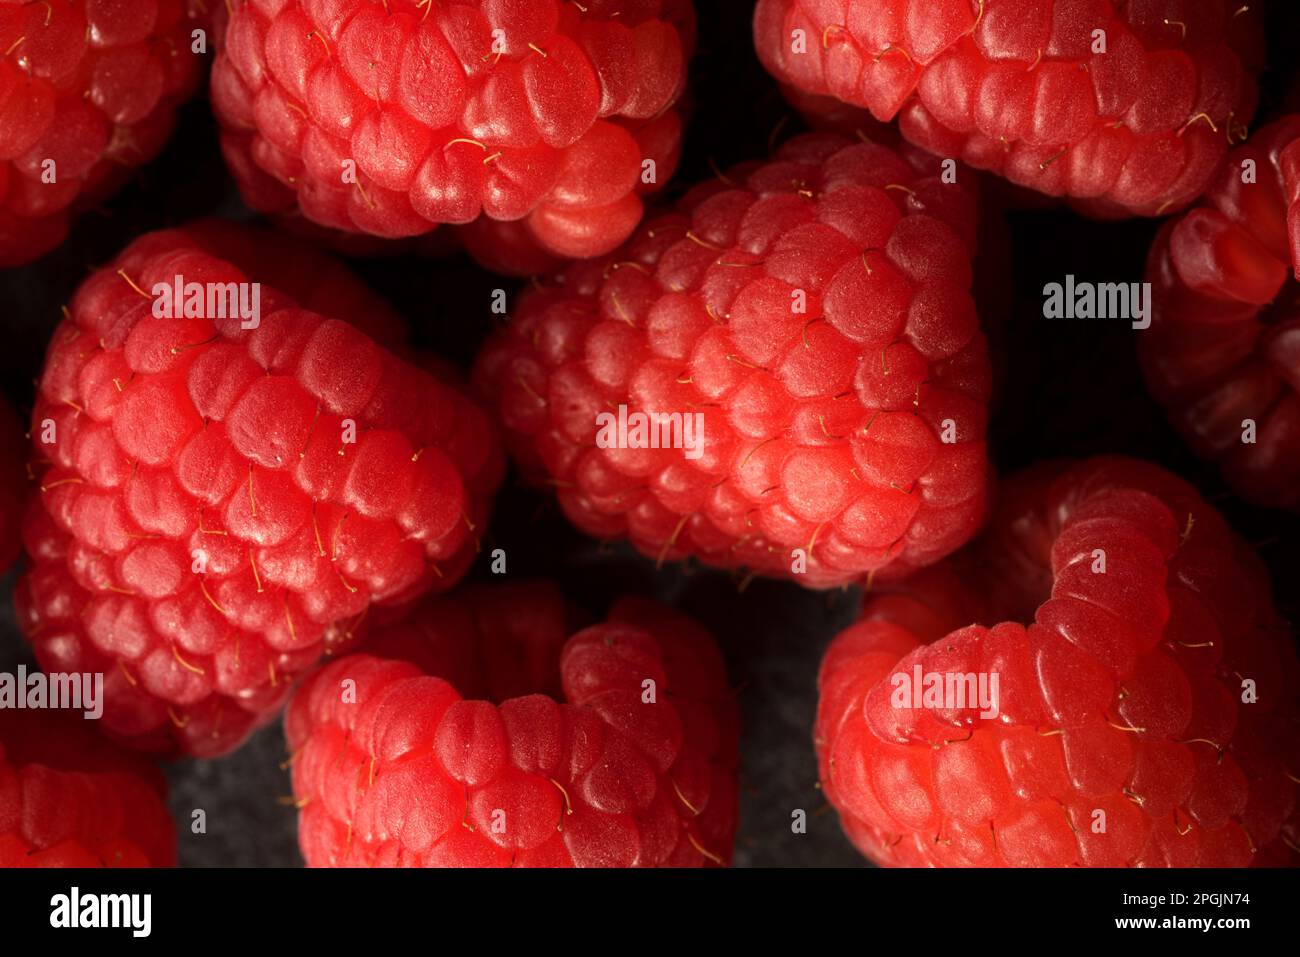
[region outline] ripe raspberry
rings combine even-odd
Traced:
[[[850,137],[860,137],[895,148],[902,146],[905,142],[894,125],[876,120],[868,110],[845,102],[834,97],[808,92],[795,85],[783,82],[778,84],[783,97],[811,130],[826,132],[837,132]]]
[[[991,372],[970,291],[975,222],[973,199],[962,188],[916,172],[887,147],[819,133],[790,140],[769,163],[750,163],[691,191],[675,211],[644,225],[625,248],[603,260],[575,264],[551,286],[521,299],[509,327],[488,342],[475,369],[481,392],[497,397],[509,446],[528,476],[554,485],[565,513],[586,533],[603,538],[628,537],[644,554],[677,560],[692,556],[710,564],[829,587],[875,572],[896,577],[948,554],[973,535],[984,513],[988,468],[984,439]],[[702,415],[702,446],[694,459],[682,448],[598,447],[598,414],[615,415],[623,404],[628,412]]]
[[[27,496],[29,484],[22,465],[26,460],[26,443],[17,417],[6,401],[0,398],[0,576],[4,575],[21,551],[21,531],[23,504]]]
[[[1085,210],[1100,215],[1158,215],[1191,202],[1206,186],[1234,137],[1241,139],[1255,108],[1262,41],[1258,5],[1208,0],[888,0],[847,4],[841,0],[759,0],[754,19],[755,46],[767,69],[785,84],[867,108],[882,122],[898,116],[904,136],[938,155],[956,158],[1047,194],[1077,198]]]
[[[532,584],[467,588],[423,603],[404,624],[379,631],[366,653],[335,661],[306,678],[287,712],[286,731],[294,755],[293,786],[300,807],[300,847],[309,866],[723,866],[730,856],[737,815],[736,765],[738,714],[719,654],[709,635],[693,621],[645,599],[625,598],[616,603],[607,621],[571,635],[572,617],[554,585]],[[354,682],[355,700],[344,700],[348,680]]]
[[[680,153],[681,118],[673,108],[684,87],[685,69],[695,38],[691,0],[593,0],[585,5],[548,0],[463,0],[451,4],[409,0],[345,0],[332,6],[294,0],[255,0],[234,6],[212,74],[213,103],[222,126],[222,149],[249,206],[270,213],[297,210],[314,223],[395,238],[425,233],[440,223],[467,223],[482,215],[499,220],[523,220],[540,247],[560,256],[590,256],[607,252],[625,239],[642,216],[640,194],[668,181]],[[643,182],[643,159],[656,161],[655,183]]]
[[[93,732],[88,721],[56,712],[17,711],[0,709],[0,867],[170,867],[176,864],[176,839],[174,824],[165,805],[166,782],[159,770],[141,757],[112,745]]]
[[[42,255],[63,241],[71,215],[101,202],[125,182],[131,171],[159,153],[172,129],[176,108],[194,92],[204,67],[202,54],[193,53],[192,31],[210,28],[205,4],[197,0],[57,0],[48,2],[0,1],[0,128],[0,268],[19,265]]]
[[[507,222],[481,217],[469,224],[453,227],[456,240],[468,255],[487,270],[504,275],[523,277],[537,276],[558,271],[566,264],[564,259],[549,252],[540,246],[525,221]]]
[[[823,787],[854,844],[881,864],[911,866],[1233,866],[1300,861],[1286,850],[1300,839],[1296,781],[1300,765],[1300,676],[1294,647],[1272,604],[1267,575],[1257,557],[1189,485],[1154,466],[1121,457],[1032,470],[1008,481],[992,528],[969,550],[866,602],[862,619],[835,639],[822,664],[816,738]],[[999,674],[998,715],[953,698],[915,708],[902,678],[933,674]],[[1246,679],[1256,683],[1259,701],[1244,704]]]
[[[1152,326],[1139,335],[1139,354],[1149,386],[1197,453],[1220,464],[1227,481],[1246,498],[1266,506],[1300,509],[1300,286],[1287,268],[1290,260],[1300,261],[1300,252],[1288,243],[1300,243],[1300,115],[1292,115],[1257,132],[1250,141],[1234,150],[1201,204],[1176,222],[1167,223],[1155,241],[1145,277],[1153,284]]]
[[[206,756],[227,752],[277,711],[293,678],[349,633],[373,602],[392,606],[455,583],[473,559],[475,524],[483,520],[503,462],[487,417],[458,392],[381,348],[354,326],[306,309],[300,303],[332,296],[331,316],[380,318],[389,310],[326,258],[307,252],[270,260],[271,239],[238,227],[205,225],[145,235],[82,285],[51,344],[33,418],[33,439],[42,468],[40,501],[30,510],[24,539],[34,566],[18,588],[19,615],[46,670],[105,672],[105,726],[136,747]],[[246,331],[237,319],[155,318],[148,290],[179,275],[192,282],[263,282],[261,325]],[[315,275],[298,267],[323,262]],[[244,257],[231,252],[240,236]]]

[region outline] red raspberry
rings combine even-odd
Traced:
[[[845,102],[834,97],[808,92],[790,83],[779,83],[780,91],[784,98],[812,130],[838,132],[849,137],[861,137],[896,148],[902,146],[905,142],[894,125],[876,120],[868,110]]]
[[[939,155],[958,159],[1049,195],[1073,197],[1092,213],[1157,215],[1190,202],[1206,187],[1234,136],[1241,138],[1256,106],[1258,64],[1263,58],[1258,5],[1211,0],[884,0],[848,4],[841,0],[759,0],[754,19],[755,42],[766,68],[782,82],[868,108],[882,122],[898,116],[905,137]]]
[[[424,602],[403,625],[379,631],[367,654],[343,657],[306,678],[289,707],[285,726],[293,757],[293,790],[300,807],[300,847],[309,866],[723,866],[730,857],[737,814],[737,709],[714,641],[697,623],[645,599],[625,598],[616,603],[607,621],[571,635],[572,616],[553,584],[473,587]]]
[[[71,215],[99,203],[124,183],[132,170],[159,154],[172,129],[176,108],[194,92],[203,70],[203,57],[193,52],[192,31],[210,28],[202,0],[0,0],[0,159],[0,267],[20,265],[47,252],[63,240]]]
[[[471,223],[454,228],[455,237],[465,252],[479,264],[490,271],[510,276],[529,277],[555,272],[563,268],[566,260],[547,251],[538,244],[525,220],[507,222],[481,217]]]
[[[641,193],[668,181],[680,153],[681,119],[674,106],[684,87],[686,65],[695,37],[691,0],[592,0],[584,4],[545,0],[459,0],[453,3],[407,0],[348,0],[330,5],[292,0],[255,0],[234,6],[212,76],[213,102],[222,127],[222,149],[248,203],[262,212],[285,213],[296,208],[311,221],[336,228],[396,238],[424,233],[440,223],[467,223],[483,214],[495,220],[523,220],[539,246],[561,256],[589,256],[607,252],[625,239],[642,216]],[[642,181],[645,159],[656,161],[654,184]]]
[[[1263,564],[1192,487],[1155,466],[1123,458],[1102,458],[1027,472],[1009,481],[992,528],[969,550],[866,602],[862,619],[835,639],[822,664],[816,738],[823,787],[854,844],[881,864],[911,866],[1233,866],[1300,861],[1288,852],[1300,839],[1296,781],[1300,765],[1300,676],[1295,649],[1275,611]],[[915,706],[908,687],[918,667],[922,675],[999,674],[998,714],[952,697]],[[1245,679],[1256,683],[1258,702],[1243,704]]]
[[[270,259],[273,240],[233,226],[205,226],[147,234],[83,283],[51,344],[33,418],[32,439],[45,466],[24,537],[34,566],[18,588],[19,615],[46,670],[105,672],[105,726],[133,746],[205,756],[228,752],[277,711],[293,678],[349,633],[373,602],[389,606],[453,584],[473,561],[475,524],[483,520],[503,463],[486,415],[458,392],[384,350],[352,324],[310,311],[301,304],[329,296],[331,317],[381,319],[388,308],[325,257],[301,251],[284,260]],[[178,275],[191,282],[263,282],[261,325],[245,330],[238,319],[155,318],[148,291]],[[315,274],[296,267],[316,261]]]
[[[575,264],[548,288],[527,294],[478,360],[475,378],[483,393],[497,397],[510,448],[529,477],[554,485],[565,513],[586,533],[603,538],[627,537],[646,555],[703,562],[830,587],[876,572],[895,577],[942,557],[973,535],[984,513],[988,468],[984,438],[991,373],[971,294],[975,203],[966,191],[915,171],[887,147],[820,133],[787,142],[771,162],[747,164],[690,192],[675,212],[645,224],[625,248],[603,260]],[[682,448],[598,447],[597,415],[615,415],[622,404],[630,413],[702,415],[703,443],[694,459]]]
[[[1198,454],[1219,463],[1228,482],[1246,498],[1267,506],[1300,509],[1300,286],[1289,273],[1288,262],[1300,258],[1287,239],[1300,243],[1300,115],[1292,115],[1257,132],[1250,141],[1234,150],[1201,204],[1177,221],[1166,224],[1151,251],[1146,278],[1153,283],[1152,326],[1139,335],[1139,351],[1148,385]]]
[[[139,756],[115,746],[94,733],[85,720],[56,712],[5,711],[0,709],[0,867],[170,867],[176,864],[175,826],[165,805],[167,783],[157,768]]]
[[[18,418],[6,402],[0,397],[0,577],[4,574],[18,556],[21,549],[21,531],[23,504],[28,492],[30,484],[24,471],[24,463],[27,459],[26,443]]]

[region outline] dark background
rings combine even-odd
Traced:
[[[817,663],[830,638],[852,619],[860,596],[853,589],[818,594],[790,584],[754,580],[741,595],[731,575],[688,568],[656,568],[624,547],[597,545],[571,529],[548,498],[507,479],[484,550],[505,547],[512,577],[556,576],[571,597],[599,615],[622,592],[650,593],[700,618],[722,643],[744,712],[741,827],[734,858],[736,865],[825,866],[860,864],[816,786],[816,766],[811,744]],[[1124,323],[1046,321],[1042,317],[1042,286],[1069,273],[1093,281],[1138,281],[1157,224],[1151,220],[1103,224],[1084,220],[1062,209],[1028,212],[1004,211],[995,201],[984,212],[993,226],[1006,227],[1013,256],[983,257],[977,267],[988,270],[984,320],[995,338],[1002,374],[990,440],[994,461],[1002,473],[1046,458],[1118,452],[1155,460],[1197,484],[1260,549],[1274,574],[1283,614],[1300,621],[1300,516],[1258,511],[1232,496],[1215,472],[1190,456],[1146,393],[1136,365],[1134,332]],[[30,410],[33,378],[38,376],[46,343],[76,285],[135,236],[211,213],[248,218],[221,161],[209,107],[202,96],[185,108],[169,148],[105,207],[81,217],[62,247],[32,266],[0,272],[0,388],[24,415]],[[181,761],[169,769],[183,865],[299,866],[295,828],[280,725],[264,728],[238,753],[217,761]],[[701,32],[689,92],[693,110],[681,169],[667,196],[727,165],[767,154],[775,130],[781,139],[803,128],[753,54],[749,25],[752,0],[697,0]],[[353,268],[408,316],[418,342],[467,367],[493,320],[488,310],[491,289],[520,285],[487,273],[460,256],[434,261],[398,256],[354,261]],[[1276,0],[1270,13],[1270,61],[1259,118],[1273,118],[1291,87],[1300,14],[1292,0]],[[0,582],[0,671],[31,659],[15,627],[9,601],[13,577]],[[187,823],[194,808],[207,811],[208,834],[190,835]],[[808,833],[796,836],[789,828],[793,809],[808,811]],[[473,575],[488,577],[485,558]]]

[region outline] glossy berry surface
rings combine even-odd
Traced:
[[[501,473],[501,458],[488,418],[460,393],[383,348],[348,319],[383,332],[390,310],[329,259],[301,251],[265,259],[289,244],[231,225],[204,224],[143,236],[81,285],[51,342],[32,420],[33,452],[40,490],[24,530],[31,567],[18,588],[19,618],[44,669],[105,673],[105,725],[115,736],[141,748],[206,756],[227,752],[279,709],[294,676],[351,633],[373,603],[393,606],[455,583],[475,556],[476,534]],[[157,318],[149,291],[177,276],[188,282],[261,284],[261,323],[245,329],[239,318]],[[294,298],[297,293],[326,312],[314,312]]]
[[[674,105],[684,89],[686,67],[694,42],[694,12],[689,0],[560,2],[556,0],[460,0],[456,2],[353,0],[332,4],[254,0],[232,6],[212,80],[213,104],[222,127],[222,149],[248,204],[263,212],[298,212],[316,224],[394,238],[424,233],[441,223],[468,223],[481,216],[503,221],[524,221],[531,239],[541,248],[564,257],[606,253],[623,241],[642,217],[641,194],[667,182],[680,154],[681,119]]]
[[[18,418],[9,404],[0,398],[0,574],[4,573],[17,557],[21,549],[21,531],[23,507],[31,485],[24,470],[24,463],[27,459],[25,438]]]
[[[1047,194],[1076,199],[1083,209],[1099,215],[1159,215],[1188,204],[1206,187],[1230,144],[1242,140],[1255,107],[1262,42],[1259,4],[1230,3],[1223,0],[873,0],[759,0],[754,17],[755,46],[767,69],[783,83],[869,109],[878,121],[899,120],[903,134],[915,144]]]
[[[103,200],[160,151],[172,130],[176,108],[193,93],[206,66],[204,53],[195,53],[195,31],[203,31],[200,49],[208,49],[210,20],[200,0],[49,0],[45,2],[4,1],[0,10],[0,267],[18,266],[43,254],[64,240],[71,216]]]
[[[896,866],[964,866],[1213,867],[1297,863],[1300,678],[1294,646],[1273,605],[1267,574],[1259,560],[1191,486],[1153,465],[1120,457],[1033,468],[1006,481],[993,525],[969,550],[865,601],[861,620],[838,636],[822,661],[816,739],[823,788],[855,845],[876,862]],[[977,705],[954,696],[919,701],[907,689],[919,668],[921,675],[999,675],[998,695]]]
[[[41,867],[95,868],[102,867],[170,867],[176,864],[176,833],[165,803],[167,787],[161,771],[139,756],[109,743],[96,733],[95,722],[57,712],[0,710],[0,868]]]
[[[1139,352],[1149,387],[1198,454],[1219,463],[1229,484],[1249,500],[1265,506],[1300,510],[1300,289],[1292,270],[1300,258],[1300,116],[1292,115],[1261,129],[1231,153],[1214,185],[1196,208],[1162,230],[1150,254],[1146,277],[1153,285],[1152,327],[1138,336]]]
[[[469,588],[427,600],[401,624],[377,630],[364,654],[347,656],[310,675],[296,694],[286,717],[302,853],[310,866],[602,867],[715,866],[729,861],[737,813],[736,759],[738,711],[713,639],[693,621],[649,600],[629,598],[616,602],[606,621],[573,633],[571,613],[553,584],[527,583]]]
[[[746,164],[692,190],[673,212],[646,223],[626,246],[608,258],[576,265],[518,303],[508,327],[488,342],[478,359],[475,384],[497,401],[509,448],[527,475],[554,488],[565,513],[583,531],[600,538],[628,538],[640,551],[661,561],[694,557],[708,564],[829,587],[877,573],[895,577],[940,558],[970,538],[983,516],[988,468],[984,438],[991,375],[971,291],[975,203],[964,189],[913,168],[888,147],[817,133],[790,140],[768,162]],[[617,415],[620,405],[632,413],[678,414],[702,425],[693,453],[682,425],[679,447],[647,448],[629,432],[621,447],[601,439],[598,415]]]

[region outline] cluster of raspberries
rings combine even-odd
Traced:
[[[982,250],[983,170],[1096,218],[1164,217],[1146,267],[1154,304],[1138,355],[1153,395],[1191,446],[1255,507],[1300,511],[1300,114],[1252,130],[1263,58],[1261,10],[1214,0],[759,0],[750,22],[757,56],[814,130],[661,200],[681,156],[696,12],[689,0],[238,0],[212,9],[179,0],[0,2],[0,265],[35,260],[163,146],[175,113],[207,68],[220,149],[244,200],[271,228],[209,219],[137,236],[82,281],[51,334],[26,425],[0,405],[0,570],[18,564],[14,610],[41,669],[102,676],[102,721],[0,709],[0,866],[172,866],[178,852],[158,759],[224,757],[282,715],[302,854],[311,867],[725,867],[739,826],[740,706],[715,636],[678,611],[631,593],[580,606],[553,580],[469,582],[495,562],[493,504],[509,463],[589,537],[626,542],[648,562],[697,564],[747,582],[756,575],[808,589],[864,588],[860,617],[824,653],[814,735],[822,791],[861,853],[887,866],[1294,866],[1300,863],[1300,662],[1263,561],[1194,485],[1156,465],[1118,456],[1047,462],[999,479],[988,450],[995,375],[977,272],[1007,267]],[[318,247],[412,250],[439,225],[478,262],[503,273],[539,271],[466,370],[421,349],[402,315]]]

